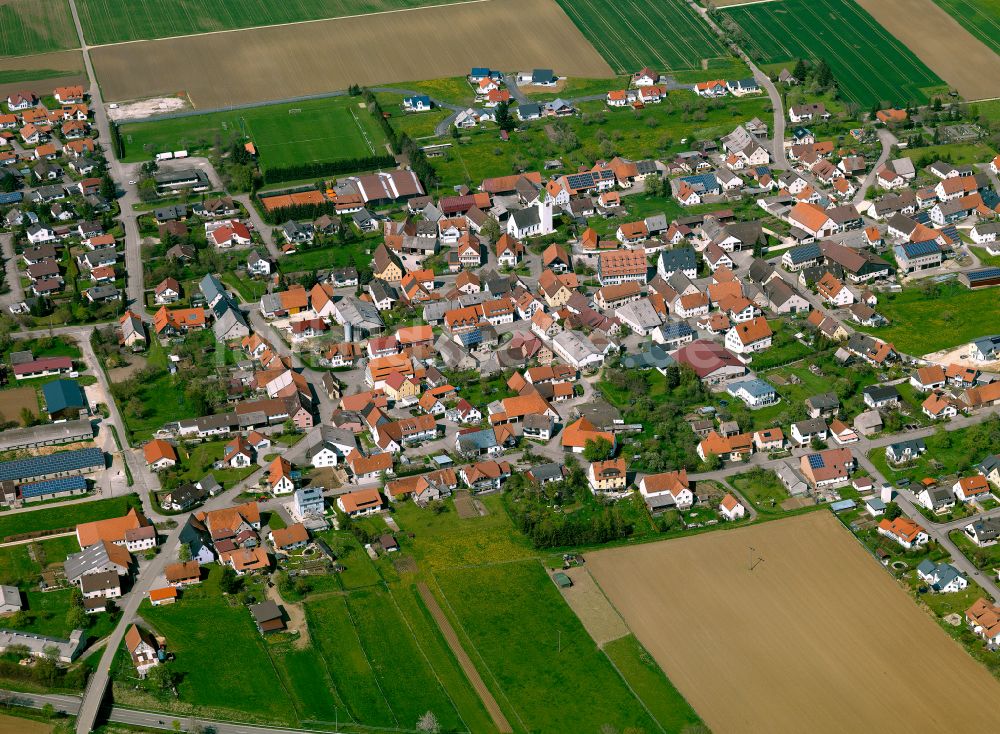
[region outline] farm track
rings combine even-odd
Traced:
[[[418,586],[419,593],[463,671],[482,702],[498,730],[502,734],[509,734],[513,730],[492,694],[488,689],[462,645],[454,629],[435,598],[425,583],[421,582]]]

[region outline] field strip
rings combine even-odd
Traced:
[[[392,15],[409,12],[487,3],[493,0],[460,0],[456,2],[380,11],[370,13],[339,16],[257,26],[247,26],[221,30],[154,38],[143,38],[87,46],[91,49],[102,48],[140,43],[166,41],[254,30],[262,30],[305,25],[336,20],[367,18],[384,15]]]
[[[503,734],[510,734],[513,730],[496,701],[488,689],[459,640],[455,631],[426,583],[421,582],[417,585],[421,597],[445,638],[448,645],[481,700],[499,732]]]
[[[716,2],[714,3],[717,8],[729,10],[730,9],[754,5],[759,5],[772,2],[779,2],[782,0],[750,0],[746,2],[742,2],[728,3],[723,0],[722,2]]]

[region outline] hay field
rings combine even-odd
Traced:
[[[176,0],[76,0],[88,45],[95,45],[134,40],[161,38],[226,30],[384,12],[433,5],[442,5],[469,0],[284,0],[277,2],[269,0]]]
[[[77,50],[71,50],[28,56],[0,58],[0,96],[5,97],[11,92],[28,89],[34,91],[39,95],[50,94],[53,89],[59,86],[74,84],[89,84],[84,70],[82,53]]]
[[[581,31],[618,73],[633,73],[647,64],[663,70],[685,70],[702,69],[702,59],[728,58],[729,54],[722,42],[703,19],[682,0],[661,0],[657,2],[642,0],[618,0],[614,3],[603,0],[559,0],[560,5]]]
[[[932,0],[858,0],[858,4],[864,8],[884,27],[911,50],[930,68],[968,100],[988,99],[1000,96],[1000,58],[996,53],[1000,48],[1000,43],[993,34],[989,47],[981,34],[978,38]],[[960,16],[965,24],[983,30],[986,26],[978,24],[978,19]],[[989,31],[995,35],[1000,26],[995,20]],[[920,18],[920,23],[914,23],[913,18]]]
[[[45,53],[79,47],[79,40],[71,16],[68,0],[0,0],[0,56],[16,56]]]
[[[912,103],[925,104],[931,93],[945,91],[942,80],[909,49],[888,32],[854,0],[782,0],[721,9],[720,13],[732,19],[745,31],[745,38],[740,41],[745,51],[761,64],[793,64],[797,58],[823,59],[829,64],[841,91],[846,98],[866,108],[877,102],[889,102],[900,106]]]
[[[587,554],[587,567],[659,665],[713,731],[791,733],[995,731],[1000,715],[995,710],[1000,684],[940,628],[877,563],[830,513],[819,512],[741,529]],[[961,706],[945,706],[919,682],[929,670],[936,681],[961,681]],[[763,559],[751,573],[748,569],[751,545]]]
[[[474,65],[509,70],[538,67],[552,67],[558,74],[583,77],[612,77],[612,70],[576,29],[554,0],[510,0],[416,10],[380,16],[377,23],[365,18],[346,18],[289,26],[107,46],[94,49],[91,54],[106,100],[117,101],[186,91],[197,108],[215,108],[242,103],[285,99],[347,88],[352,83],[371,85],[419,79],[462,76]],[[515,19],[517,32],[492,32],[498,28],[509,28]]]
[[[36,416],[42,412],[39,406],[39,396],[34,387],[27,386],[3,390],[0,394],[0,419],[4,422],[18,422],[21,426],[25,425],[21,412],[26,409]]]

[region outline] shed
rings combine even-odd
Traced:
[[[851,499],[846,499],[831,503],[830,507],[835,512],[842,512],[854,509],[856,505],[855,501]]]
[[[259,631],[263,634],[270,632],[284,630],[286,625],[283,618],[283,614],[279,606],[272,600],[268,600],[258,604],[251,605],[249,609]]]
[[[392,534],[387,533],[380,536],[379,542],[384,552],[395,552],[399,550],[399,545],[395,538]]]

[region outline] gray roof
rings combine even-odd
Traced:
[[[692,269],[697,270],[697,257],[695,252],[692,248],[686,247],[682,247],[669,250],[665,250],[660,253],[660,262],[665,272],[671,273],[677,271],[690,270]]]
[[[880,402],[894,399],[898,400],[901,396],[895,386],[891,385],[872,385],[863,389],[863,394],[871,397],[873,401]]]
[[[66,578],[73,582],[86,574],[94,572],[94,569],[100,569],[112,562],[108,554],[104,543],[97,543],[80,552],[68,556],[64,564]]]
[[[735,395],[742,390],[748,392],[752,397],[759,398],[776,393],[775,388],[765,381],[761,379],[751,379],[743,381],[731,383],[727,386],[727,392],[731,395]]]
[[[96,448],[85,448],[42,456],[33,457],[0,463],[0,480],[20,481],[57,473],[74,473],[104,468],[105,460],[103,452]]]
[[[817,409],[829,409],[838,408],[840,404],[837,394],[833,392],[827,392],[811,396],[805,400],[806,404]]]
[[[523,229],[533,225],[539,224],[540,220],[539,209],[533,206],[531,207],[514,211],[511,216],[518,229]]]
[[[820,418],[812,418],[806,420],[800,421],[793,424],[797,428],[799,435],[804,435],[823,432],[828,430],[828,427],[824,419]]]
[[[86,440],[93,435],[93,428],[89,419],[85,419],[7,430],[0,432],[0,451],[7,451],[37,444],[49,444],[68,443],[79,440]]]

